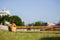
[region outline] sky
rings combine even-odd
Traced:
[[[49,21],[54,22],[56,23],[60,21],[60,0],[0,0],[0,10],[5,8],[6,9],[10,11],[10,15],[15,15],[19,16],[22,20],[23,22],[24,20],[25,24],[33,23],[37,21],[41,21],[45,22]]]

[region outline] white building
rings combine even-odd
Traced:
[[[10,15],[10,12],[9,11],[4,9],[5,10],[0,10],[0,16]]]
[[[50,26],[54,26],[55,24],[49,21],[48,23],[47,21],[47,25]]]

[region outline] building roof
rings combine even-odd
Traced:
[[[0,10],[0,14],[9,14],[11,13],[7,10]]]

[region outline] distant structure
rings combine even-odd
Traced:
[[[47,21],[47,26],[54,26],[55,24],[49,21],[48,23]]]
[[[0,22],[1,22],[0,25],[0,30],[8,30],[8,26],[11,24],[9,22],[5,20],[5,21],[6,26],[5,24],[4,26],[1,21],[4,21],[3,20],[5,19],[1,20]],[[2,16],[10,15],[10,12],[8,10],[4,9],[3,9],[1,10],[0,11],[0,15],[2,18],[1,19],[4,17]]]
[[[0,22],[4,20],[3,18],[3,16],[10,15],[10,12],[9,11],[5,9],[1,9],[0,12],[1,19],[3,19],[3,20],[0,21]],[[5,19],[5,21],[6,21],[6,20]],[[1,22],[1,24],[2,24],[2,23]]]
[[[4,9],[3,9],[1,10],[0,11],[0,16],[10,15],[10,12],[8,10]]]

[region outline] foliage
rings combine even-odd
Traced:
[[[5,21],[10,21],[10,19],[9,15],[5,15],[7,16],[3,16],[1,17],[0,15],[0,24],[1,22],[4,26]]]
[[[43,26],[47,26],[47,23],[45,21],[43,24],[42,22]]]
[[[4,15],[4,19],[9,22],[10,22],[10,17],[11,16],[7,15],[5,17]]]
[[[22,26],[25,26],[25,24],[26,23],[22,22]]]
[[[1,22],[4,26],[4,20],[5,22],[4,17],[3,15],[0,19]]]
[[[28,26],[47,26],[47,23],[45,22],[36,21],[38,22],[28,24]]]
[[[7,21],[11,23],[13,23],[13,22],[18,26],[24,26],[25,25],[24,22],[22,22],[21,18],[17,16],[13,16],[5,15],[7,16],[3,16],[1,17],[0,15],[0,23],[4,24],[5,21]]]
[[[30,23],[32,24],[28,24],[28,26],[34,26],[34,23]]]
[[[42,26],[44,25],[40,22],[39,21],[35,22],[34,26]]]
[[[60,21],[55,25],[60,26]]]
[[[11,16],[10,19],[11,24],[12,22],[16,23],[17,26],[24,26],[24,22],[22,22],[21,18],[17,16]]]
[[[0,24],[1,22],[1,15],[0,17]]]

